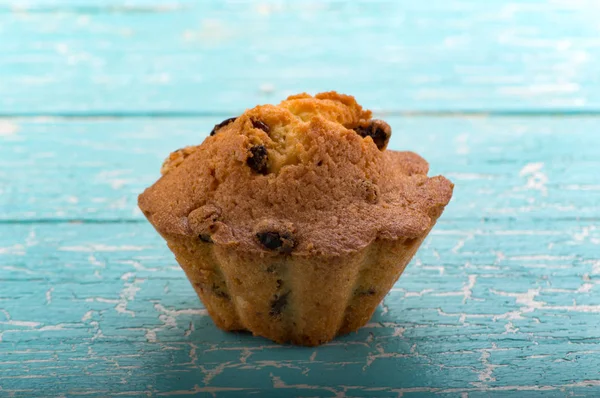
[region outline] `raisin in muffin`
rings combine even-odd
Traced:
[[[163,165],[161,178],[139,197],[139,206],[147,218],[167,242],[216,324],[224,330],[247,330],[275,341],[307,345],[318,345],[364,325],[402,272],[450,200],[454,185],[442,176],[428,178],[428,163],[415,153],[385,150],[392,130],[384,121],[376,120],[350,96],[329,92],[312,96],[305,94],[293,95],[278,105],[258,106],[217,125],[201,145],[187,147],[172,153]]]

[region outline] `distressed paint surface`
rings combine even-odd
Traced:
[[[444,174],[456,183],[455,196],[443,218],[467,220],[479,220],[485,218],[536,221],[597,217],[600,213],[600,178],[595,171],[600,169],[599,149],[600,145],[600,117],[530,118],[482,117],[468,118],[384,117],[394,130],[390,144],[391,149],[416,151],[431,163],[431,174]],[[186,145],[200,143],[221,117],[209,117],[196,119],[34,120],[5,119],[0,122],[1,141],[0,156],[0,221],[93,220],[145,220],[136,206],[137,195],[159,177],[160,165],[169,152]]]
[[[214,391],[235,397],[238,390],[276,397],[282,388],[293,388],[294,394],[313,396],[364,396],[376,392],[383,396],[401,392],[410,397],[437,392],[450,396],[474,392],[512,391],[516,396],[523,391],[548,391],[559,397],[571,392],[600,393],[598,371],[600,307],[598,296],[598,246],[600,233],[592,223],[572,221],[550,226],[527,224],[512,229],[507,223],[440,223],[367,327],[318,349],[281,346],[246,335],[227,334],[216,329],[197,300],[191,287],[155,232],[146,223],[95,225],[86,224],[2,225],[1,255],[2,291],[0,295],[0,383],[4,393],[43,388],[48,393],[72,396],[128,392],[152,395],[182,391]]]
[[[83,0],[0,0],[0,397],[208,396],[455,397],[600,396],[600,130],[598,76],[600,6],[593,0],[454,1],[254,2],[111,0],[95,3]],[[388,120],[394,129],[390,148],[417,151],[431,163],[431,174],[444,174],[456,183],[454,199],[411,264],[365,328],[317,349],[282,346],[244,334],[227,334],[216,329],[169,251],[135,206],[137,193],[157,179],[161,162],[170,150],[202,141],[214,124],[257,103],[277,102],[291,92],[331,90],[347,91]],[[470,115],[447,116],[464,110]]]
[[[238,112],[257,103],[277,101],[294,92],[336,90],[361,94],[363,101],[378,110],[427,112],[450,111],[536,112],[541,109],[579,111],[600,111],[600,93],[598,79],[600,44],[600,4],[594,0],[555,0],[369,1],[347,2],[246,1],[224,2],[215,0],[199,2],[168,0],[90,2],[86,1],[0,1],[0,93],[0,114],[187,114]]]
[[[533,395],[600,394],[600,332],[598,194],[600,187],[597,153],[598,118],[415,118],[389,118],[395,130],[391,148],[417,150],[429,159],[434,173],[449,175],[457,184],[453,203],[367,327],[323,347],[309,349],[280,346],[251,336],[224,333],[215,328],[162,240],[140,216],[135,207],[135,195],[156,177],[165,152],[187,143],[200,142],[217,119],[53,120],[3,120],[2,141],[2,219],[0,229],[0,392],[26,396],[39,387],[52,394],[104,396],[115,392],[142,395],[213,393],[223,397],[255,392],[261,396],[299,395],[304,396],[442,396]]]

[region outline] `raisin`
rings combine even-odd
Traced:
[[[219,129],[228,125],[229,124],[234,122],[237,118],[238,117],[234,117],[226,119],[218,124],[216,124],[210,133],[210,136],[212,136],[216,134]]]
[[[376,294],[376,290],[374,288],[370,288],[368,289],[358,289],[355,291],[355,295],[360,296],[372,296]]]
[[[271,265],[267,267],[266,272],[269,273],[275,273],[277,269],[277,266],[275,265]]]
[[[230,299],[230,297],[228,293],[223,291],[220,286],[217,285],[213,283],[212,286],[212,292],[218,297],[225,299]]]
[[[218,297],[223,299],[228,300],[230,299],[230,295],[226,292],[218,285],[214,282],[211,287],[207,289],[207,285],[204,283],[200,282],[196,282],[193,284],[197,287],[198,287],[204,294],[207,290],[212,293]]]
[[[247,158],[247,162],[248,166],[256,172],[262,174],[266,174],[268,170],[267,163],[268,157],[268,153],[266,148],[262,145],[255,145],[250,148],[250,152],[251,156]]]
[[[378,120],[372,120],[369,124],[357,127],[355,130],[360,136],[365,137],[370,136],[380,151],[381,150],[384,150],[391,136],[391,128],[385,122]]]
[[[253,118],[252,123],[253,128],[259,129],[263,131],[268,134],[270,131],[270,127],[263,122],[259,120],[254,120]]]
[[[213,243],[213,241],[210,235],[208,234],[199,234],[199,239],[204,242],[209,243]]]
[[[295,239],[290,232],[286,232],[266,231],[257,233],[256,236],[260,243],[266,248],[270,250],[273,250],[288,254],[292,251],[296,244]]]
[[[273,300],[271,304],[271,308],[269,314],[271,316],[276,317],[280,316],[283,311],[287,305],[288,298],[289,292],[279,295],[275,295]]]

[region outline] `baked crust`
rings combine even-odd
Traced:
[[[428,163],[415,153],[385,150],[386,139],[382,140],[381,135],[389,137],[391,130],[385,122],[371,120],[371,112],[362,109],[351,96],[328,92],[313,97],[303,94],[290,97],[277,106],[270,105],[256,106],[219,129],[199,146],[187,147],[171,154],[162,168],[163,176],[139,197],[139,206],[149,220],[161,234],[209,238],[214,244],[251,252],[269,251],[256,236],[263,231],[293,236],[294,245],[288,254],[295,256],[307,256],[318,254],[335,256],[360,250],[376,239],[418,238],[431,227],[452,195],[453,184],[442,176],[427,178]],[[375,140],[370,135],[360,136],[370,129],[374,131]]]
[[[371,112],[364,109],[350,96],[329,92],[312,96],[305,94],[292,96],[278,105],[258,106],[217,125],[202,145],[186,147],[171,154],[161,168],[163,176],[139,197],[139,205],[147,218],[167,242],[217,326],[225,330],[247,330],[280,343],[289,342],[304,345],[318,345],[363,326],[400,275],[442,212],[452,195],[453,184],[442,176],[428,178],[428,163],[415,153],[390,151],[386,147],[392,130],[385,122],[371,119]]]

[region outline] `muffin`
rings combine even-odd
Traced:
[[[337,335],[354,331],[368,322],[375,309],[399,277],[451,198],[453,184],[444,177],[427,177],[428,163],[415,153],[386,150],[392,129],[384,121],[372,119],[371,112],[362,108],[352,96],[327,92],[311,96],[307,94],[294,95],[277,105],[258,106],[218,124],[201,145],[187,147],[172,153],[162,166],[160,179],[139,196],[139,207],[150,222],[166,241],[217,326],[228,331],[249,331],[277,342],[312,346],[328,342]]]

